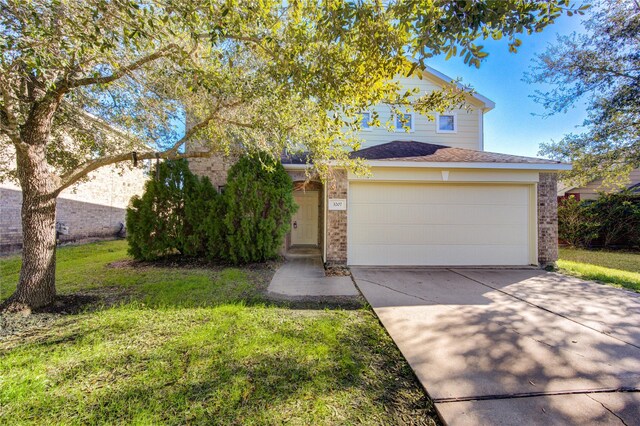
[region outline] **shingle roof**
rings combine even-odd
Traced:
[[[292,153],[284,152],[281,156],[281,164],[293,164],[298,165],[310,163],[309,154],[306,152],[296,153]]]
[[[413,141],[402,141],[398,140],[352,152],[350,157],[368,160],[395,161],[441,163],[484,163],[529,164],[562,164],[561,162],[552,160],[530,157],[519,156],[466,149]],[[300,153],[296,154],[284,154],[281,159],[282,164],[305,164],[309,162],[307,153]]]
[[[352,153],[352,157],[369,160],[426,162],[495,163],[549,164],[561,164],[561,162],[552,160],[530,157],[519,156],[466,149],[413,141],[393,141],[387,143],[366,148]]]

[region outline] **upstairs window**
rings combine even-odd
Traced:
[[[399,132],[404,131],[414,132],[414,120],[413,114],[409,113],[405,114],[395,114],[395,131]]]
[[[457,116],[454,114],[438,114],[436,118],[436,129],[437,133],[457,133]]]
[[[366,111],[368,112],[364,112],[360,113],[360,121],[361,129],[364,130],[370,130],[371,128],[371,112]]]

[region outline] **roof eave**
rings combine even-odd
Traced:
[[[421,70],[422,72],[426,72],[430,74],[443,82],[444,83],[449,84],[451,82],[456,80],[431,67],[426,64]],[[485,96],[475,92],[470,95],[484,105],[483,110],[485,113],[495,108],[495,102],[491,100]],[[467,87],[459,83],[456,83],[458,87],[463,89]]]
[[[406,168],[426,168],[449,169],[490,169],[513,170],[529,170],[552,171],[567,171],[572,169],[572,165],[563,163],[554,164],[548,163],[504,163],[482,162],[437,162],[415,161],[379,160],[368,160],[364,163],[371,167]],[[313,166],[310,164],[282,164],[286,170],[307,170]],[[329,165],[339,167],[340,165],[335,162],[330,162]]]
[[[563,171],[572,170],[571,164],[559,163],[508,163],[486,162],[439,162],[417,161],[378,160],[370,160],[365,163],[372,167],[390,167],[413,168],[431,168],[468,169],[496,169],[519,170]]]
[[[306,170],[312,168],[312,164],[292,164],[282,163],[283,167],[287,170]]]

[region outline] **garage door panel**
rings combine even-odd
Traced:
[[[528,256],[528,251],[520,245],[508,246],[493,246],[489,245],[479,246],[455,245],[426,245],[416,249],[416,245],[399,245],[392,248],[385,244],[378,245],[354,245],[355,257],[349,262],[353,265],[407,266],[424,265],[458,266],[515,265],[521,265],[522,258]],[[495,262],[499,257],[500,263]]]
[[[354,265],[529,265],[530,237],[530,185],[452,184],[379,183],[351,182],[349,193],[348,220],[348,263]]]
[[[492,224],[521,225],[526,224],[528,219],[528,206],[506,205],[497,210],[494,205],[475,205],[467,204],[453,207],[449,205],[420,205],[402,204],[396,205],[383,203],[361,204],[350,203],[350,208],[354,216],[359,218],[357,224],[379,225],[393,222],[407,224],[480,225]]]
[[[386,244],[390,246],[397,245],[411,245],[420,246],[427,242],[432,245],[447,245],[451,244],[460,245],[524,245],[528,243],[528,231],[519,225],[487,225],[480,227],[476,225],[441,225],[437,224],[423,225],[386,224],[373,227],[366,225],[354,224],[353,234],[356,241],[362,244]]]
[[[438,185],[383,183],[354,183],[359,189],[351,197],[350,203],[369,203],[383,192],[386,198],[379,202],[398,204],[428,204],[432,205],[445,204],[469,204],[478,205],[511,204],[522,205],[528,203],[528,195],[519,190],[522,186],[502,185],[460,185],[454,184]]]

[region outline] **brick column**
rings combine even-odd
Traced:
[[[347,261],[347,211],[329,210],[327,213],[327,256],[326,263],[332,265],[346,265]],[[326,181],[328,198],[348,199],[348,183],[346,170],[334,170],[331,177]],[[347,199],[347,210],[349,207],[349,203]]]
[[[538,258],[539,264],[543,267],[554,263],[558,258],[558,227],[557,204],[557,173],[540,173],[539,178],[537,199],[538,201]]]

